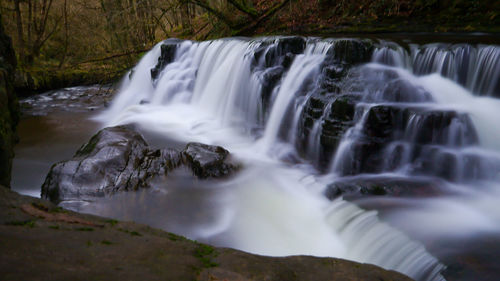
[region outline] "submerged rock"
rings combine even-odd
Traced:
[[[324,193],[326,197],[332,200],[341,196],[347,199],[355,199],[364,196],[380,196],[411,197],[428,197],[438,195],[442,193],[438,187],[442,185],[441,180],[435,179],[423,179],[421,180],[406,178],[374,177],[350,179],[346,179],[330,184],[327,188]]]
[[[221,147],[195,143],[189,143],[183,152],[168,148],[160,149],[152,149],[140,134],[125,125],[103,129],[91,138],[89,142],[80,148],[71,160],[61,162],[52,166],[42,187],[42,197],[55,202],[70,200],[91,200],[97,197],[102,197],[120,191],[129,191],[149,187],[153,179],[166,175],[171,171],[183,164],[190,167],[194,175],[202,179],[228,176],[238,168],[237,164],[228,161],[229,152]]]

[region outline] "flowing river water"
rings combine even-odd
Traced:
[[[438,43],[422,45],[381,40],[328,39],[278,37],[257,39],[235,38],[203,42],[168,40],[155,46],[124,79],[109,108],[103,109],[104,100],[111,98],[108,91],[97,87],[65,89],[24,100],[26,115],[19,127],[21,142],[17,147],[12,186],[22,193],[39,196],[41,183],[51,164],[69,158],[98,128],[133,123],[153,146],[181,148],[190,141],[221,145],[245,166],[237,175],[225,180],[197,180],[187,170],[179,169],[165,179],[157,179],[152,188],[135,192],[127,192],[89,202],[61,202],[63,206],[83,212],[142,222],[205,242],[264,255],[309,255],[337,257],[375,264],[404,273],[417,280],[494,280],[500,275],[498,262],[500,246],[500,129],[497,124],[500,116],[500,47],[495,45]]]

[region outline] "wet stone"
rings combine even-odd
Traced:
[[[439,189],[440,181],[436,179],[421,180],[406,178],[399,178],[378,177],[374,178],[360,178],[348,180],[347,179],[332,183],[327,188],[324,195],[331,200],[340,197],[351,200],[366,196],[384,196],[407,197],[430,197],[438,195],[442,193]]]
[[[158,63],[151,70],[151,76],[152,80],[156,80],[161,72],[165,67],[167,65],[173,61],[179,44],[181,43],[181,40],[175,39],[171,39],[164,41],[160,48],[161,48],[161,53],[159,58],[158,59]]]
[[[183,153],[186,164],[190,166],[193,172],[197,177],[202,179],[207,178],[218,178],[227,176],[238,169],[240,166],[228,160],[229,152],[225,149],[219,146],[214,146],[198,143],[188,143]]]
[[[54,164],[51,168],[42,187],[42,197],[56,203],[69,200],[93,200],[98,197],[106,196],[121,191],[131,191],[150,187],[153,180],[159,177],[167,176],[171,171],[182,165],[186,165],[191,168],[193,173],[200,178],[217,178],[227,176],[236,171],[239,165],[234,162],[229,162],[229,152],[222,147],[193,143],[189,144],[183,152],[168,148],[158,149],[153,149],[149,146],[141,135],[128,126],[118,126],[103,129],[91,138],[89,142],[80,148],[72,159]]]

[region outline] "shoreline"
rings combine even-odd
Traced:
[[[150,280],[342,280],[412,280],[399,272],[385,270],[373,265],[353,262],[341,259],[306,256],[272,257],[255,255],[232,249],[214,247],[196,242],[177,235],[132,222],[123,222],[90,215],[71,212],[56,206],[47,201],[32,197],[22,195],[0,186],[0,254],[1,258],[0,269],[4,280],[89,280],[107,280],[114,278],[129,280],[139,279]]]

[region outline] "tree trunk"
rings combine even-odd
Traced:
[[[20,0],[15,0],[14,2],[15,6],[15,8],[14,6],[16,16],[17,34],[19,46],[19,56],[21,61],[24,62],[25,58],[25,44],[23,32],[22,17],[20,7]]]
[[[67,13],[67,0],[64,0],[63,14],[64,22],[64,28],[65,32],[64,37],[65,37],[64,42],[64,49],[62,58],[58,67],[61,68],[63,65],[65,61],[67,53],[68,48],[69,34],[68,20]]]

